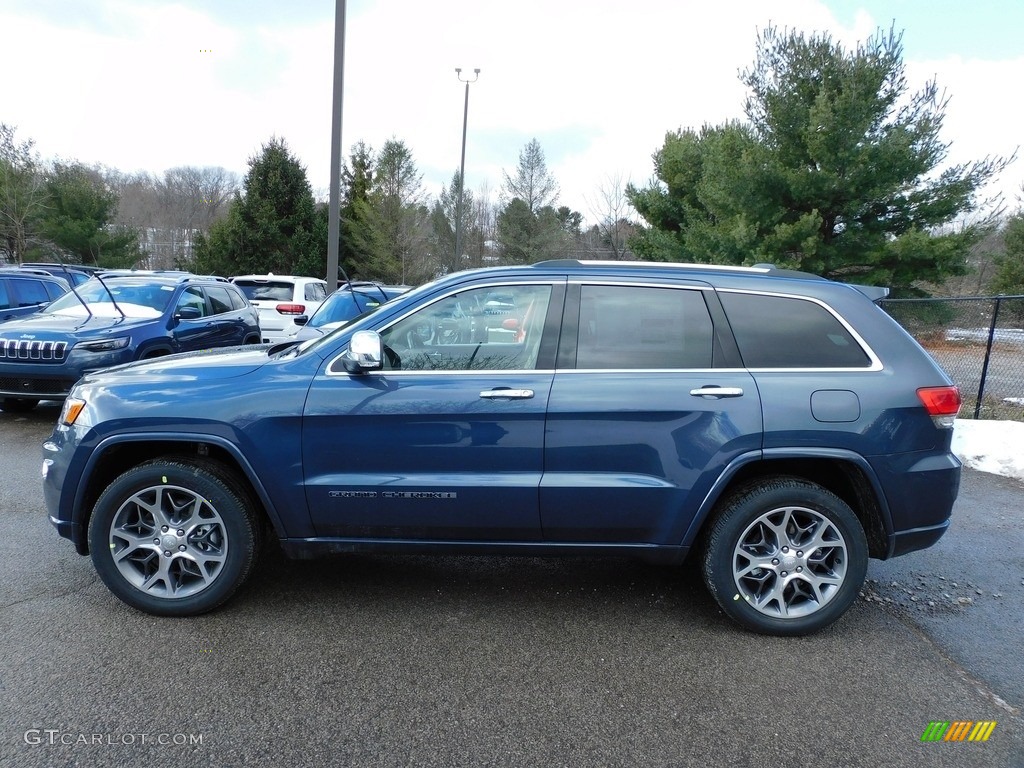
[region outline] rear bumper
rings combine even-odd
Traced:
[[[951,453],[931,454],[901,454],[872,460],[872,464],[883,487],[890,512],[891,527],[887,557],[892,557],[931,546],[939,540],[948,528],[953,507],[959,492],[962,463]]]
[[[933,526],[897,532],[894,536],[890,556],[895,557],[932,546],[945,534],[951,522],[947,519],[943,523]]]

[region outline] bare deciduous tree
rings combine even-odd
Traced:
[[[636,231],[636,225],[631,218],[636,214],[625,192],[629,182],[623,183],[621,174],[617,173],[606,177],[604,183],[598,188],[596,201],[587,200],[591,213],[597,221],[596,225],[599,236],[600,247],[611,254],[612,259],[620,260],[631,258],[628,249],[628,238]]]
[[[34,141],[28,140],[19,143],[15,139],[15,127],[0,123],[0,256],[9,263],[19,263],[25,259],[28,249],[37,242],[31,223],[45,211],[46,197],[45,180],[38,154],[34,150]]]
[[[144,246],[150,253],[149,266],[156,268],[171,268],[177,263],[188,263],[192,257],[192,249],[196,234],[208,232],[213,222],[226,213],[228,203],[239,188],[238,175],[219,167],[182,166],[167,170],[161,179],[144,172],[129,175],[116,171],[106,171],[107,180],[119,193],[118,223],[138,230]]]

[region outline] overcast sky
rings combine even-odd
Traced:
[[[744,93],[738,73],[753,64],[757,32],[769,24],[828,34],[849,46],[883,28],[902,29],[908,80],[914,91],[932,77],[952,96],[943,133],[953,163],[1013,153],[1021,139],[1019,93],[1024,77],[1024,3],[1017,0],[863,0],[502,0],[348,0],[342,140],[346,159],[352,144],[362,139],[375,148],[394,136],[411,149],[428,193],[435,195],[459,167],[465,90],[453,70],[480,68],[479,80],[470,87],[466,172],[467,189],[501,188],[503,171],[514,172],[522,145],[537,137],[561,192],[559,201],[595,220],[600,194],[616,178],[644,185],[653,173],[651,154],[661,146],[666,131],[741,118]],[[282,137],[306,168],[315,193],[326,200],[329,173],[335,4],[332,0],[0,0],[0,121],[17,127],[19,139],[34,139],[41,155],[157,173],[178,165],[221,166],[244,175],[248,161],[272,135]],[[1013,202],[1024,180],[1024,159],[1010,166],[996,186]]]

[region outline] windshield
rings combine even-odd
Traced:
[[[310,318],[308,326],[316,328],[332,323],[347,322],[366,313],[373,311],[385,302],[385,297],[378,292],[373,295],[357,290],[342,289],[329,296]]]
[[[120,317],[122,312],[129,317],[147,318],[158,317],[165,311],[175,290],[173,285],[155,284],[151,281],[131,278],[106,278],[106,287],[97,279],[92,279],[77,288],[77,296],[73,293],[68,293],[53,302],[42,311],[46,314],[81,316],[91,315],[99,316]],[[88,310],[83,306],[83,302],[88,305]],[[111,300],[111,294],[116,305]]]

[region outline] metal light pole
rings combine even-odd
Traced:
[[[338,286],[340,222],[340,181],[343,90],[344,78],[343,74],[346,6],[345,0],[336,1],[333,96],[329,206],[327,268],[328,293],[333,292]]]
[[[461,68],[455,68],[459,81],[465,83],[464,121],[463,126],[458,196],[456,218],[455,264],[461,264],[462,248],[461,240],[462,234],[462,215],[464,192],[465,156],[468,119],[468,109],[469,85],[477,80],[480,72],[479,68],[474,69],[474,77],[468,80],[461,78]]]

